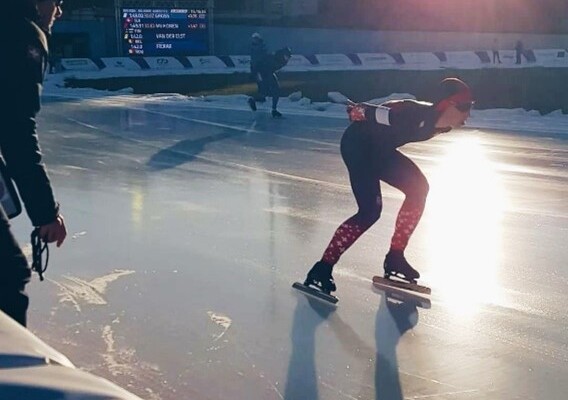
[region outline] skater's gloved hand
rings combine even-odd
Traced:
[[[350,103],[347,107],[347,111],[349,118],[350,122],[361,121],[365,121],[366,119],[366,114],[365,116],[366,109],[365,105],[360,103]]]

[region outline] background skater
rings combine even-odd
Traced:
[[[250,62],[250,67],[251,77],[257,85],[258,92],[258,96],[256,97],[256,101],[265,101],[264,91],[262,85],[262,80],[259,80],[258,71],[258,66],[260,62],[268,53],[267,45],[261,35],[257,32],[254,32],[251,37]]]
[[[275,51],[275,53],[266,55],[259,60],[255,67],[257,83],[259,88],[263,92],[262,95],[272,97],[272,108],[271,115],[276,118],[283,116],[277,109],[280,95],[280,87],[276,73],[287,64],[291,57],[291,50],[287,47]],[[256,111],[256,102],[253,97],[249,97],[248,101],[250,108],[254,111]]]

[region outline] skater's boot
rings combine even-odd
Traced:
[[[386,256],[384,262],[384,269],[386,278],[390,278],[390,276],[395,276],[408,282],[415,283],[420,276],[419,272],[414,269],[406,260],[402,251],[390,250]]]
[[[278,111],[275,109],[273,109],[271,114],[272,114],[273,119],[274,118],[281,118],[282,116],[282,114]]]
[[[249,97],[247,101],[249,106],[253,112],[257,110],[256,102],[254,98],[253,97]]]
[[[308,273],[307,277],[304,283],[305,286],[315,286],[323,292],[329,295],[331,291],[336,291],[336,286],[334,280],[332,276],[332,272],[333,266],[322,261],[318,261],[312,268]]]

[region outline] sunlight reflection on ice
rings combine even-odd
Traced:
[[[486,151],[476,137],[462,137],[449,145],[446,153],[435,170],[430,175],[430,183],[431,187],[426,210],[428,214],[427,235],[430,243],[427,263],[431,266],[432,275],[430,279],[437,292],[452,310],[465,316],[472,315],[481,303],[503,303],[503,294],[498,281],[502,250],[503,218],[507,202],[505,190],[494,165],[486,156]]]

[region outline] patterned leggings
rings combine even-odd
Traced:
[[[406,196],[398,215],[391,243],[391,250],[404,251],[422,215],[429,188],[428,182],[416,164],[396,149],[383,150],[374,148],[364,141],[357,137],[356,132],[342,136],[341,153],[349,173],[352,190],[358,206],[358,212],[342,223],[337,229],[322,257],[322,261],[332,265],[336,264],[343,253],[368,229],[379,219],[382,209],[382,200],[380,180],[402,191]]]

